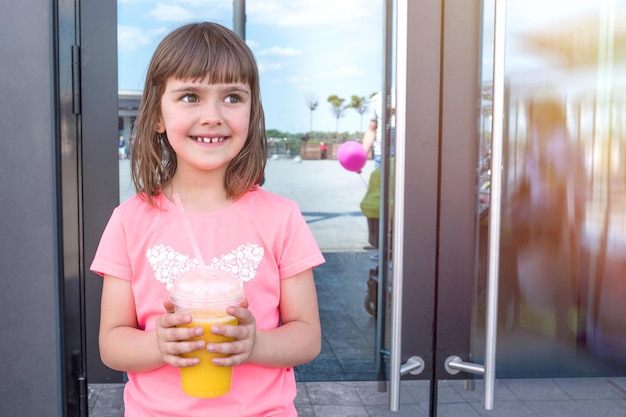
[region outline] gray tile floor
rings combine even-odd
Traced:
[[[308,364],[296,368],[296,379],[305,382],[336,380],[376,380],[375,331],[376,319],[365,311],[364,302],[367,292],[366,284],[369,274],[369,269],[375,267],[376,263],[370,259],[371,251],[362,251],[358,252],[324,252],[326,263],[314,270],[322,326],[322,351],[318,358]]]
[[[474,390],[467,390],[465,381],[441,381],[438,386],[439,402],[436,416],[441,417],[626,417],[626,378],[561,378],[557,379],[533,379],[499,380],[496,385],[495,405],[493,410],[487,411],[482,408],[482,382],[476,380]],[[298,395],[295,402],[300,417],[428,417],[429,382],[425,381],[406,381],[402,383],[399,412],[389,411],[387,392],[379,392],[379,383],[372,381],[345,381],[341,382],[298,382]],[[123,417],[122,384],[91,384],[89,395],[90,417]]]

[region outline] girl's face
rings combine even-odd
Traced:
[[[178,170],[190,169],[194,171],[211,171],[218,170],[225,172],[227,165],[243,148],[248,134],[251,109],[251,92],[248,84],[210,84],[205,80],[195,81],[170,78],[167,82],[161,101],[161,115],[156,127],[157,132],[162,133],[166,132],[169,142],[176,153]]]

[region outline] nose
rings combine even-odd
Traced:
[[[206,100],[201,108],[200,123],[204,125],[222,125],[223,121],[221,110],[221,103],[216,100]]]

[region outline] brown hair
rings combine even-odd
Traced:
[[[545,98],[531,101],[528,105],[528,124],[538,129],[538,131],[544,133],[559,127],[565,127],[567,121],[564,104],[560,102],[555,98]]]
[[[153,54],[146,77],[141,103],[136,121],[131,153],[132,178],[137,192],[152,205],[156,205],[154,199],[175,174],[177,166],[176,155],[165,134],[157,134],[156,127],[160,117],[161,99],[167,82],[170,78],[195,80],[207,78],[209,83],[247,83],[251,90],[251,111],[248,137],[242,149],[227,167],[224,185],[229,198],[236,199],[262,181],[267,158],[267,141],[265,132],[264,115],[261,102],[258,69],[252,52],[241,38],[230,30],[216,23],[203,22],[184,25],[167,35],[160,43]]]

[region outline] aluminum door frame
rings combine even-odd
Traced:
[[[475,289],[476,259],[476,166],[478,147],[480,30],[481,2],[461,0],[414,2],[403,0],[397,2],[398,29],[397,38],[397,131],[395,183],[394,245],[394,270],[393,285],[401,294],[399,321],[394,319],[392,341],[400,344],[400,357],[391,361],[392,372],[416,354],[425,361],[421,375],[404,377],[431,380],[431,407],[437,407],[437,380],[454,378],[445,369],[445,359],[453,355],[469,360],[473,296]]]

